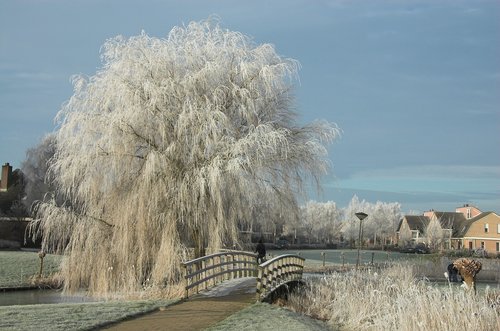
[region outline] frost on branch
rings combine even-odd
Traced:
[[[47,200],[38,210],[39,228],[43,232],[45,250],[63,247],[67,258],[63,268],[66,290],[84,287],[101,294],[116,291],[135,291],[145,285],[160,286],[177,282],[180,276],[179,263],[188,257],[190,246],[198,256],[238,241],[237,223],[251,218],[253,208],[267,194],[277,200],[295,196],[305,178],[316,178],[327,170],[326,150],[324,145],[338,136],[338,128],[328,123],[316,123],[301,127],[295,121],[291,91],[299,67],[296,61],[280,57],[270,44],[255,45],[250,38],[240,33],[222,29],[215,21],[192,22],[186,27],[174,27],[165,40],[143,34],[127,39],[117,37],[106,42],[102,48],[103,67],[91,78],[75,77],[73,95],[58,114],[57,150],[50,167],[50,176],[67,201],[61,208]]]

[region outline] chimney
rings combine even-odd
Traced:
[[[11,178],[12,174],[12,167],[9,163],[5,163],[2,167],[1,177],[0,182],[0,191],[7,191],[8,188],[10,183],[9,182]]]

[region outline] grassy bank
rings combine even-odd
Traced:
[[[24,287],[32,284],[31,279],[35,276],[39,274],[40,266],[40,259],[37,252],[17,251],[0,251],[0,288]],[[46,255],[44,259],[43,268],[43,276],[48,276],[58,271],[62,257],[57,255]]]
[[[81,303],[44,304],[15,306],[0,306],[0,330],[89,330],[134,316],[143,314],[171,304],[178,300],[123,300],[116,301]],[[26,287],[32,285],[31,279],[39,274],[40,260],[37,252],[11,251],[0,251],[0,288],[7,288]],[[43,276],[48,276],[58,271],[62,257],[57,255],[46,255],[44,259]]]
[[[251,331],[255,330],[266,331],[275,331],[279,330],[300,331],[306,330],[313,331],[320,331],[333,330],[325,323],[300,314],[297,314],[289,310],[272,305],[261,303],[257,303],[248,307],[233,315],[214,326],[206,330],[209,331],[230,331],[234,330],[245,331]]]
[[[210,331],[239,330],[333,330],[500,330],[500,295],[486,289],[474,297],[457,286],[442,289],[423,279],[434,272],[441,277],[447,262],[438,257],[426,256],[410,262],[399,262],[386,269],[375,270],[335,272],[314,278],[303,291],[291,297],[288,303],[290,310],[260,303],[251,306],[231,316],[210,329]],[[135,315],[152,311],[173,302],[164,300],[128,300],[91,303],[58,304],[0,307],[0,330],[36,330],[40,329],[55,330],[88,330]],[[30,277],[38,273],[39,263],[38,253],[28,252],[0,252],[0,287],[28,284]],[[44,263],[44,274],[58,271],[60,256],[46,256]],[[306,260],[308,268],[324,269],[316,261]]]
[[[170,300],[138,300],[136,301],[118,301],[91,303],[69,304],[51,304],[16,306],[6,306],[0,307],[0,329],[6,331],[14,331],[23,330],[27,331],[44,330],[60,331],[67,330],[89,330],[99,327],[137,315],[143,314],[171,304],[176,301]]]
[[[292,310],[325,321],[333,328],[340,328],[340,330],[442,330],[500,330],[500,293],[492,293],[488,290],[475,296],[459,287],[440,288],[427,281],[416,278],[412,266],[406,263],[400,263],[388,268],[373,272],[356,272],[334,273],[311,280],[303,291],[291,297],[288,304]]]

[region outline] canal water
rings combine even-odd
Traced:
[[[357,250],[351,249],[343,249],[307,250],[299,250],[291,249],[289,250],[269,250],[267,253],[271,256],[278,256],[284,254],[297,254],[309,261],[321,261],[325,260],[326,263],[343,264],[356,264],[357,260]],[[398,260],[402,260],[417,259],[422,257],[422,255],[385,251],[365,250],[361,250],[359,259],[361,264],[370,263],[380,263]]]
[[[60,290],[46,290],[34,289],[32,290],[21,290],[0,292],[0,306],[21,305],[46,304],[63,303],[76,303],[91,302],[98,301],[94,298],[89,297],[84,294],[68,295],[64,295]]]

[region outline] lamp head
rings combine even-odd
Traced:
[[[368,215],[366,213],[362,212],[359,212],[355,213],[355,214],[360,221],[361,221],[367,217]]]

